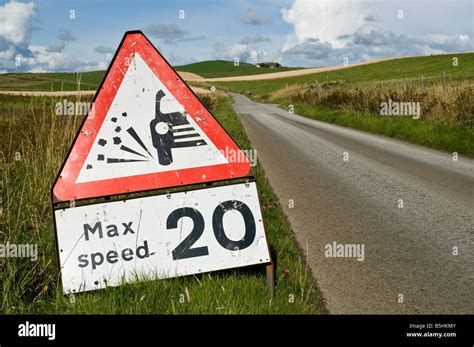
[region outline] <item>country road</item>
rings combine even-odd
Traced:
[[[308,254],[308,263],[325,298],[330,313],[474,313],[474,160],[460,156],[458,161],[453,161],[451,155],[388,138],[324,123],[290,114],[274,105],[256,103],[241,95],[233,94],[234,106],[273,188],[278,195],[303,252]],[[364,246],[364,257],[325,257],[325,244],[358,244]],[[348,153],[348,161],[343,160],[343,152]],[[290,199],[295,202],[292,209],[288,203]]]

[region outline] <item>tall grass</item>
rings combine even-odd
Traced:
[[[467,81],[443,84],[438,81],[433,81],[420,85],[418,81],[403,81],[368,83],[357,86],[353,84],[347,85],[341,82],[331,82],[322,84],[306,85],[294,84],[272,93],[264,97],[268,101],[278,103],[285,107],[292,104],[296,113],[303,116],[352,128],[392,137],[445,151],[462,153],[474,157],[474,83]],[[397,116],[380,116],[381,104],[390,101],[397,102],[419,103],[421,111],[420,119],[415,120],[411,117]]]
[[[55,249],[50,204],[49,189],[58,167],[64,158],[67,150],[74,137],[80,121],[79,117],[59,117],[54,114],[54,103],[59,100],[44,97],[38,98],[12,97],[14,96],[0,96],[1,114],[0,122],[2,129],[1,155],[4,166],[2,173],[4,212],[2,228],[0,232],[1,243],[28,244],[39,244],[41,254],[37,263],[25,258],[0,258],[3,270],[1,274],[1,295],[3,312],[24,312],[32,304],[43,300],[53,294],[57,280],[57,265],[55,261]]]
[[[374,83],[357,85],[349,87],[344,84],[327,84],[301,85],[295,84],[272,93],[268,97],[268,101],[275,102],[301,103],[310,106],[317,106],[346,111],[364,112],[374,114],[380,114],[381,103],[391,100],[395,102],[419,102],[421,109],[421,119],[428,121],[449,125],[455,125],[474,126],[474,84],[470,82],[461,82],[448,85],[438,84],[431,84],[422,86],[415,82],[399,81],[390,83]]]

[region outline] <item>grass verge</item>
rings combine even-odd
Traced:
[[[421,120],[415,120],[409,117],[383,117],[371,114],[356,112],[345,112],[341,111],[315,107],[304,104],[294,104],[294,113],[313,119],[346,127],[391,137],[432,148],[449,152],[457,152],[474,158],[474,128],[470,128],[457,125],[448,125],[429,122]],[[279,105],[284,108],[288,108],[288,103],[283,103]]]
[[[76,295],[73,301],[61,294],[50,204],[50,186],[80,124],[81,117],[59,116],[54,115],[54,103],[61,99],[42,97],[0,96],[0,106],[1,156],[4,168],[1,174],[3,201],[2,225],[0,231],[0,243],[39,244],[39,259],[33,262],[25,258],[0,258],[0,313],[5,314],[29,313],[34,314],[258,314],[317,314],[326,312],[322,296],[316,287],[297,245],[290,227],[260,166],[256,167],[257,182],[262,201],[264,219],[268,240],[274,251],[277,263],[275,299],[270,300],[265,282],[265,273],[261,266],[180,278],[128,284],[118,287]],[[243,148],[250,148],[246,134],[232,109],[230,97],[220,95],[203,98],[224,127]]]

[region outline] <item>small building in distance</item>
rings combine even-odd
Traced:
[[[280,63],[276,62],[263,62],[261,63],[256,64],[253,66],[257,67],[274,68],[280,68],[283,66]]]

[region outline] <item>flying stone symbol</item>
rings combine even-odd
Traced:
[[[170,165],[173,161],[172,149],[199,146],[207,144],[205,140],[201,139],[199,134],[186,118],[185,113],[177,112],[165,113],[161,112],[161,106],[165,93],[161,89],[156,93],[155,106],[155,115],[150,124],[151,137],[153,146],[157,152],[157,159],[160,165]],[[140,153],[121,142],[130,143],[130,138],[126,137],[124,138],[119,136],[122,130],[121,126],[117,125],[113,131],[117,134],[112,138],[107,140],[102,138],[98,140],[98,144],[103,147],[109,143],[119,147],[121,151],[133,154],[136,158],[115,158],[107,157],[106,159],[104,154],[98,154],[97,161],[105,161],[109,164],[150,161],[155,159],[143,140],[133,127],[126,128],[126,133],[135,141],[135,145],[139,145],[144,152]],[[130,117],[126,112],[122,112],[122,118]],[[114,116],[111,121],[117,124],[118,118]],[[92,169],[93,165],[88,165],[86,169]]]
[[[150,123],[150,128],[153,146],[156,148],[158,156],[158,162],[162,165],[168,165],[173,162],[172,149],[175,148],[192,147],[206,144],[205,140],[195,138],[200,136],[197,132],[188,133],[191,131],[195,131],[195,128],[191,126],[186,127],[186,125],[191,125],[182,112],[161,113],[161,102],[165,94],[161,89],[156,93],[155,110],[155,117]],[[182,139],[185,141],[176,141]],[[188,132],[185,134],[181,133]]]

